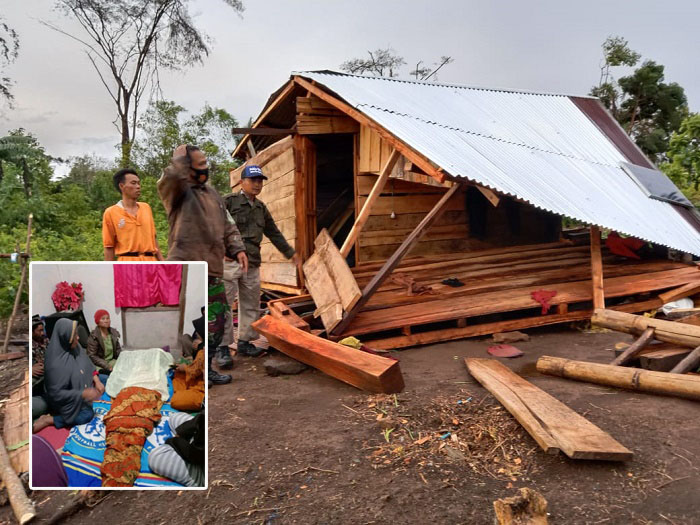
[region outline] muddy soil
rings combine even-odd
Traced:
[[[494,499],[515,495],[520,487],[532,487],[546,497],[551,524],[700,524],[700,404],[675,398],[647,395],[539,375],[533,364],[543,354],[608,363],[615,343],[632,339],[615,332],[600,333],[550,328],[530,331],[531,341],[514,344],[526,353],[522,358],[500,360],[589,419],[634,452],[634,460],[624,463],[569,460],[562,455],[548,456],[466,371],[463,357],[486,357],[487,339],[451,342],[397,352],[407,389],[395,397],[366,394],[311,369],[296,376],[267,377],[261,359],[237,358],[233,384],[210,389],[209,412],[209,487],[206,491],[110,492],[100,504],[82,509],[64,523],[187,523],[294,524],[447,523],[492,524]],[[33,492],[42,521],[73,496],[69,492]],[[1,508],[0,520],[12,519],[8,506]]]

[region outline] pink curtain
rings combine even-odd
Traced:
[[[114,264],[114,285],[115,307],[146,307],[155,305],[159,303],[168,306],[178,305],[182,274],[182,265],[178,264]]]

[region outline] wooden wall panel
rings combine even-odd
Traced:
[[[265,163],[263,171],[268,180],[264,183],[262,191],[259,197],[266,205],[281,232],[289,244],[295,246],[297,235],[294,206],[295,198],[295,177],[294,152],[291,145]],[[289,286],[297,286],[297,276],[295,264],[289,262],[271,243],[267,238],[263,237],[261,245],[261,282]]]

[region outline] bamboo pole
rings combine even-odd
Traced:
[[[658,340],[692,348],[700,347],[700,326],[683,323],[655,319],[637,315],[604,309],[596,309],[591,319],[592,324],[634,335],[640,335],[648,328],[654,328],[655,332],[654,337]]]
[[[594,309],[601,308],[605,308],[604,292],[603,273],[601,250],[601,233],[598,226],[590,226],[590,242],[591,264],[592,279],[593,299],[593,305]]]
[[[15,515],[20,524],[25,524],[32,520],[36,514],[34,506],[30,499],[26,495],[23,485],[12,466],[3,438],[0,436],[0,471],[3,483],[5,484],[11,505]]]
[[[2,351],[3,354],[7,352],[10,337],[12,328],[21,297],[22,291],[26,280],[30,255],[30,246],[32,226],[33,215],[29,213],[28,220],[27,237],[25,251],[26,249],[26,257],[22,257],[21,260],[22,267],[19,285],[16,294],[12,312],[8,322],[4,341]]]
[[[700,376],[679,374],[644,370],[597,363],[578,361],[548,356],[542,356],[537,361],[536,368],[541,373],[569,379],[616,387],[631,390],[680,397],[695,400],[700,400]]]
[[[350,252],[358,236],[362,230],[369,216],[372,206],[381,193],[395,164],[401,156],[398,150],[394,149],[385,164],[381,172],[358,215],[340,250],[341,255],[346,258]]]

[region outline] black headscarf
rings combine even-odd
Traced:
[[[71,342],[77,335],[77,322],[64,318],[58,320],[55,325],[46,351],[45,366],[45,378],[48,401],[54,413],[62,416],[68,426],[72,425],[83,406],[91,405],[82,399],[82,391],[92,386],[92,378],[95,367],[80,344],[71,350]]]

